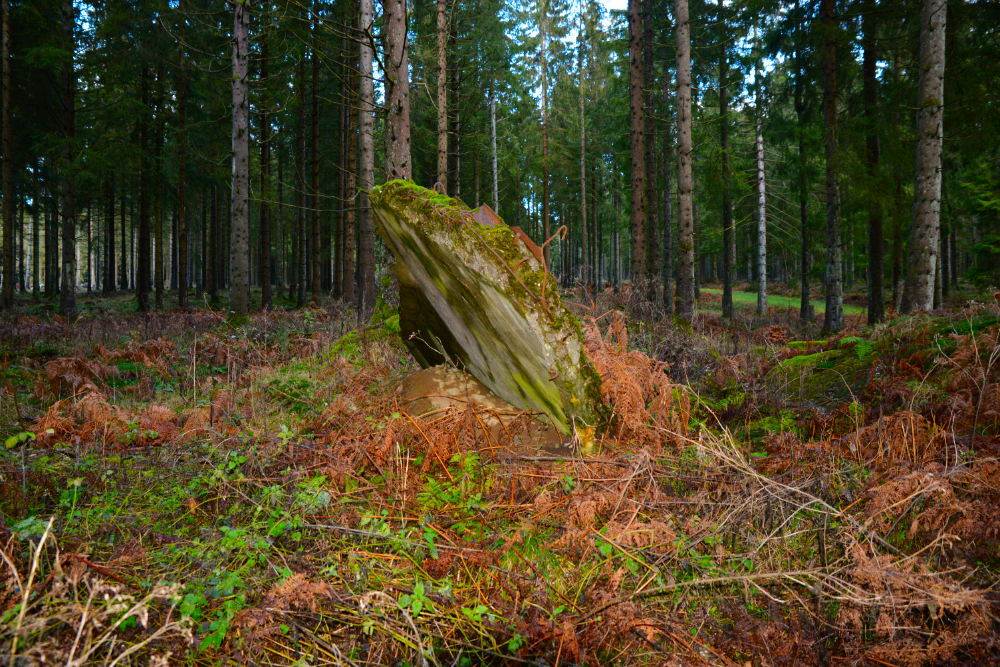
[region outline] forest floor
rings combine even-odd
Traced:
[[[538,451],[515,424],[497,441],[473,407],[418,415],[405,412],[395,390],[415,366],[398,337],[398,319],[387,303],[361,324],[342,306],[262,313],[238,321],[208,307],[139,315],[126,297],[81,299],[84,315],[70,323],[38,306],[0,317],[0,609],[0,659],[15,664],[601,664],[738,665],[996,663],[1000,658],[1000,307],[995,298],[958,301],[944,311],[895,319],[871,329],[849,310],[847,331],[828,337],[777,308],[764,318],[745,308],[729,323],[706,307],[689,329],[652,317],[650,306],[606,293],[580,318],[614,418],[592,458]]]

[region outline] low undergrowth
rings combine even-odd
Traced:
[[[740,327],[702,316],[688,332],[664,322],[627,322],[616,310],[584,319],[588,348],[615,414],[608,428],[569,445],[594,455],[547,454],[523,442],[529,417],[511,420],[499,436],[475,406],[409,415],[395,398],[399,380],[412,368],[386,307],[366,327],[348,328],[344,311],[261,314],[236,325],[208,311],[164,316],[153,337],[111,332],[143,330],[141,322],[114,316],[37,354],[40,329],[72,326],[23,319],[5,321],[2,410],[6,431],[0,499],[0,656],[34,662],[137,664],[480,664],[484,663],[775,664],[992,662],[998,660],[997,633],[1000,370],[996,304],[935,317],[918,316],[828,339],[781,324]],[[844,379],[811,393],[783,375],[789,367]]]

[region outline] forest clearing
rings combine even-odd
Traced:
[[[1000,4],[970,0],[409,0],[0,0],[0,661],[12,665],[884,665],[999,664],[1000,652]]]
[[[417,366],[401,344],[391,298],[358,328],[341,306],[255,314],[238,325],[205,308],[140,315],[100,296],[77,323],[30,313],[3,320],[4,377],[3,420],[31,425],[8,440],[3,456],[3,647],[33,662],[144,662],[354,664],[609,663],[668,664],[993,663],[997,658],[997,543],[1000,311],[995,301],[899,319],[866,330],[858,320],[836,337],[755,318],[746,308],[731,323],[711,314],[698,315],[687,333],[664,321],[625,324],[626,299],[611,292],[580,316],[615,419],[591,456],[541,449],[523,440],[526,424],[516,421],[498,438],[482,427],[488,413],[473,404],[411,415],[396,388]]]

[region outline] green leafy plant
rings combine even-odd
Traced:
[[[417,618],[425,607],[430,608],[432,604],[425,594],[425,584],[419,581],[414,585],[412,593],[400,596],[398,603],[401,608],[410,611]]]
[[[6,449],[12,449],[31,440],[35,439],[35,433],[28,431],[22,431],[6,438],[4,444]]]

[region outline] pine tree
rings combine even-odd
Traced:
[[[250,11],[246,0],[233,0],[232,109],[232,181],[230,271],[230,306],[237,315],[246,315],[249,310],[249,98],[248,66],[249,54],[249,23]]]
[[[945,54],[945,33],[947,4],[945,0],[924,0],[922,7],[920,35],[920,66],[917,135],[916,173],[914,191],[914,212],[910,238],[908,267],[904,311],[909,312],[917,310],[932,310],[934,306],[936,269],[939,258],[940,215],[942,178],[941,173],[943,134],[943,101]]]
[[[676,0],[675,18],[676,24],[677,58],[678,191],[678,253],[677,314],[683,321],[691,322],[693,316],[695,295],[694,256],[693,186],[692,167],[692,145],[691,52],[688,0]]]
[[[826,242],[827,264],[825,281],[826,295],[824,329],[829,332],[837,332],[843,328],[843,292],[839,196],[838,192],[837,131],[836,50],[837,27],[834,14],[834,0],[821,0],[821,23],[823,31],[823,103],[826,169]]]
[[[629,0],[628,8],[629,56],[629,82],[631,170],[630,182],[631,200],[631,224],[632,274],[633,290],[641,290],[645,288],[647,251],[645,235],[646,231],[646,161],[644,105],[645,84],[643,74],[643,65],[641,0]]]

